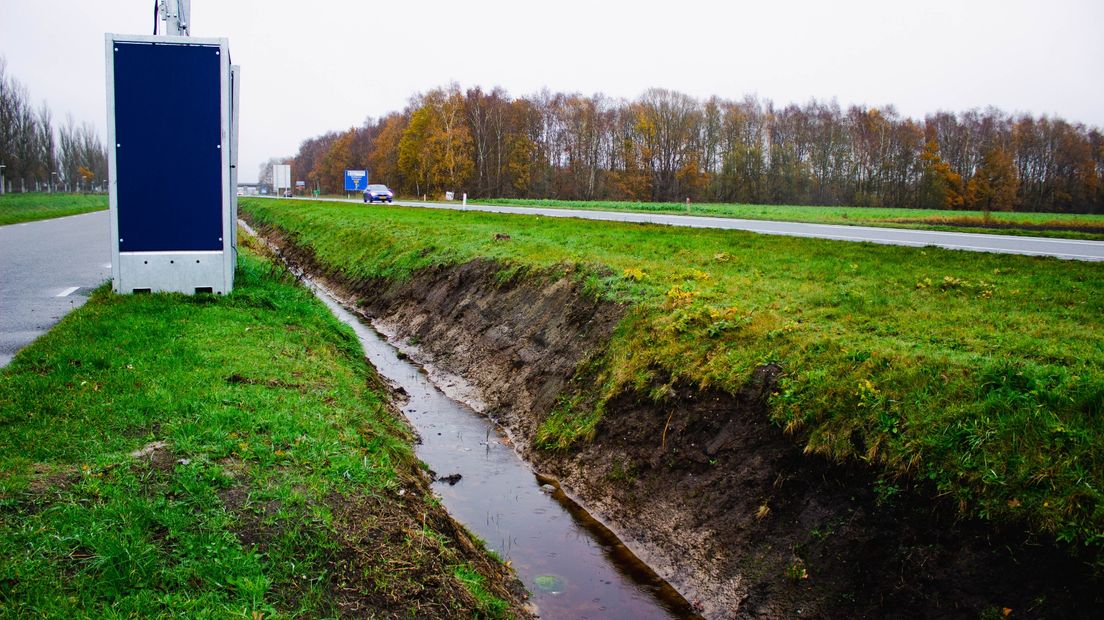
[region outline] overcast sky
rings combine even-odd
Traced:
[[[1104,33],[1104,3],[1099,0],[954,0],[648,1],[557,0],[550,2],[504,1],[192,0],[192,36],[229,38],[233,62],[242,66],[240,180],[255,181],[259,164],[271,156],[294,155],[301,140],[333,129],[344,129],[404,107],[411,95],[456,81],[462,86],[502,87],[515,97],[547,89],[634,99],[648,87],[665,87],[703,99],[712,95],[735,99],[751,93],[782,105],[835,97],[840,104],[895,105],[901,113],[918,118],[938,110],[961,111],[993,105],[1008,112],[1055,116],[1104,128]],[[0,54],[7,58],[8,72],[26,85],[35,101],[48,100],[59,125],[68,113],[107,134],[103,33],[152,34],[153,0],[2,0],[0,7]]]

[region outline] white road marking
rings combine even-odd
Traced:
[[[76,291],[81,287],[75,286],[66,289],[57,295],[55,297],[65,297],[71,294]]]

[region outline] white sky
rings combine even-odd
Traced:
[[[666,87],[700,98],[716,95],[734,100],[753,93],[779,104],[836,98],[840,104],[895,105],[901,113],[918,118],[937,110],[961,111],[993,105],[1009,112],[1053,115],[1104,128],[1104,33],[1104,3],[1099,0],[933,0],[653,1],[556,0],[551,2],[506,1],[192,0],[192,36],[229,38],[233,62],[242,66],[240,180],[255,181],[259,163],[272,156],[293,155],[303,139],[402,109],[413,94],[456,81],[463,87],[500,85],[515,97],[542,89],[634,98],[649,87]],[[70,112],[78,122],[89,121],[107,135],[103,33],[151,34],[153,0],[0,0],[0,53],[7,58],[9,73],[27,85],[35,101],[48,100],[59,125]]]

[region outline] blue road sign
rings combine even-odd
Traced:
[[[345,191],[362,191],[367,188],[368,178],[368,170],[345,170]]]

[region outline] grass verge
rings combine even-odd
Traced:
[[[58,194],[30,193],[28,194],[6,194],[0,197],[0,225],[4,225],[73,215],[108,209],[108,199],[106,195],[88,194]]]
[[[559,273],[582,279],[593,294],[633,305],[601,359],[586,370],[593,398],[567,398],[541,429],[542,444],[561,449],[591,438],[605,402],[627,389],[645,391],[661,401],[676,382],[737,392],[761,363],[776,362],[786,371],[770,402],[773,420],[804,443],[807,450],[838,460],[864,460],[883,474],[878,487],[887,500],[908,484],[923,484],[958,503],[963,513],[1005,523],[1021,523],[1097,553],[1104,542],[1104,351],[1104,265],[1017,256],[908,248],[714,231],[493,214],[298,202],[242,201],[254,222],[283,229],[298,243],[310,247],[322,264],[354,280],[406,279],[418,269],[490,257],[511,272]]]
[[[865,207],[773,205],[698,203],[691,204],[618,201],[574,201],[539,199],[480,199],[471,203],[476,204],[658,213],[828,224],[910,228],[915,229],[1056,237],[1083,239],[1104,239],[1104,215],[1074,214],[993,212],[987,216],[977,211],[953,210],[903,209]]]
[[[392,414],[382,384],[364,360],[355,336],[282,269],[250,253],[242,253],[234,292],[227,297],[166,295],[118,296],[101,286],[86,304],[17,356],[0,379],[0,617],[239,617],[364,615],[442,617],[507,615],[504,569],[478,551],[431,498],[410,447],[410,434]]]

